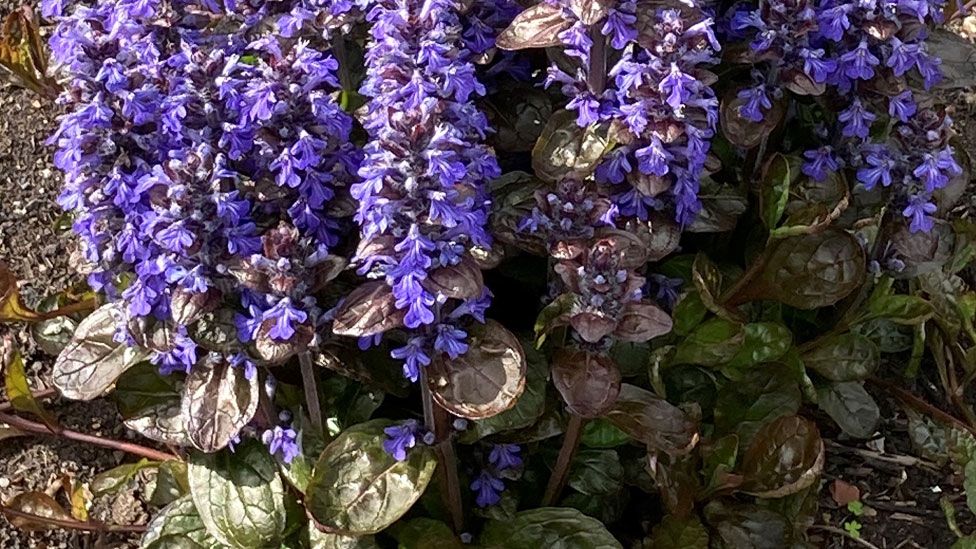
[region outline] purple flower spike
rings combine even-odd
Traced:
[[[492,448],[489,454],[489,463],[499,471],[518,468],[522,466],[523,462],[520,456],[521,448],[515,444],[495,444]]]
[[[291,427],[285,428],[279,425],[264,432],[261,437],[264,444],[268,446],[269,452],[273,455],[279,455],[284,463],[290,464],[301,452],[301,449],[297,441],[297,433]]]
[[[934,222],[930,215],[936,212],[937,208],[927,197],[920,195],[916,195],[910,199],[909,204],[903,211],[903,215],[910,220],[910,230],[912,233],[919,232],[930,232],[934,226]]]

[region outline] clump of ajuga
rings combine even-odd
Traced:
[[[755,85],[739,90],[735,107],[741,117],[757,123],[772,116],[774,125],[788,113],[783,95],[787,90],[799,96],[828,96],[837,114],[828,113],[818,136],[823,141],[804,152],[803,173],[820,182],[846,165],[856,170],[856,179],[868,190],[884,188],[891,202],[910,222],[911,232],[928,231],[934,226],[930,216],[938,210],[932,196],[962,171],[948,142],[952,135],[950,118],[932,105],[932,99],[911,87],[916,81],[926,91],[941,80],[940,60],[927,47],[930,26],[942,22],[944,0],[903,3],[869,2],[813,2],[775,0],[761,3],[757,9],[742,5],[731,14],[731,37],[749,40],[736,51],[736,60],[755,64],[751,72]]]
[[[55,163],[66,175],[59,203],[73,215],[91,287],[124,304],[115,338],[130,343],[151,340],[149,358],[164,373],[191,372],[208,353],[242,371],[247,380],[256,376],[256,363],[277,364],[310,345],[327,306],[317,301],[315,293],[340,271],[345,261],[330,254],[341,237],[340,226],[329,210],[335,196],[353,180],[361,154],[350,141],[353,120],[334,100],[338,64],[323,43],[283,40],[275,29],[289,3],[246,4],[181,1],[114,2],[61,2],[45,1],[43,15],[58,22],[51,40],[52,56],[67,77],[60,101],[67,111],[51,141],[56,145]],[[219,346],[199,335],[199,322],[207,316],[213,326],[217,314],[231,333]]]

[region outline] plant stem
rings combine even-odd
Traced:
[[[893,395],[904,403],[917,411],[928,415],[932,418],[948,425],[954,426],[975,436],[976,436],[976,429],[963,421],[949,414],[905,390],[891,383],[876,377],[872,377],[867,380],[873,384],[881,388],[886,392]]]
[[[567,480],[571,463],[577,451],[582,434],[582,430],[585,420],[576,414],[570,414],[570,419],[556,463],[551,475],[543,497],[542,506],[547,507],[553,505],[561,493]]]
[[[450,514],[454,531],[460,534],[464,529],[464,518],[459,479],[457,469],[457,461],[452,439],[449,435],[449,416],[446,410],[439,407],[433,400],[428,383],[426,370],[421,368],[421,388],[425,427],[434,433],[435,441],[435,447],[438,457],[442,488],[442,499]]]
[[[32,395],[35,400],[42,400],[56,396],[59,394],[57,390],[53,388],[41,390],[36,392],[32,392]],[[0,413],[14,410],[13,409],[13,404],[8,401],[6,402],[0,402]]]
[[[606,37],[602,34],[600,25],[594,25],[590,27],[590,37],[592,41],[589,64],[587,72],[587,84],[591,92],[598,96],[602,95],[605,89],[606,75]]]
[[[313,427],[320,436],[324,434],[324,424],[314,368],[309,351],[303,351],[299,355],[303,385],[306,402],[309,412],[309,416]]]
[[[56,436],[101,447],[124,452],[157,461],[181,460],[178,456],[143,446],[137,444],[100,437],[66,429],[56,431],[41,423],[34,422],[9,413],[0,413],[0,423],[4,423],[21,431],[45,435]]]
[[[113,525],[90,521],[85,522],[47,517],[21,511],[0,505],[0,513],[8,517],[20,518],[22,519],[66,529],[107,533],[142,533],[147,530],[147,526],[141,525]]]

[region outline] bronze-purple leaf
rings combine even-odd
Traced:
[[[330,282],[340,275],[348,264],[346,260],[340,256],[330,255],[325,257],[322,261],[315,265],[313,269],[313,278],[311,291],[314,293],[324,288]]]
[[[194,365],[186,379],[181,407],[187,433],[192,444],[198,449],[205,452],[215,452],[227,446],[252,419],[257,409],[260,393],[257,375],[248,380],[245,376],[245,369],[232,366],[225,358],[208,358]]]
[[[583,24],[589,26],[594,25],[603,20],[609,13],[610,8],[617,4],[616,0],[570,0],[570,8],[574,15],[578,17]]]
[[[644,442],[649,449],[665,452],[672,455],[680,455],[688,453],[697,445],[699,438],[697,419],[648,390],[630,384],[623,384],[614,406],[605,416],[610,422],[636,440]]]
[[[615,362],[607,356],[579,350],[562,349],[552,359],[552,377],[555,386],[562,396],[569,410],[573,413],[585,418],[593,418],[600,417],[613,407],[620,391],[621,381],[621,373]]]
[[[629,303],[624,309],[621,316],[618,320],[616,329],[613,333],[619,341],[641,343],[670,332],[672,328],[672,321],[671,316],[655,305],[648,302]]]
[[[432,271],[423,284],[426,289],[435,294],[439,293],[448,298],[461,299],[480,297],[484,289],[484,283],[481,271],[474,259],[465,254],[457,265],[444,266]]]
[[[296,354],[307,349],[314,336],[314,328],[308,324],[299,324],[295,326],[295,333],[286,341],[280,341],[273,338],[270,334],[274,324],[274,319],[269,319],[262,322],[255,337],[255,349],[258,356],[272,365],[281,364]]]
[[[572,26],[572,22],[563,12],[561,7],[544,3],[540,3],[521,12],[506,29],[499,34],[496,40],[497,47],[504,50],[515,50],[556,46],[561,44],[560,33]]]
[[[787,72],[783,78],[784,84],[789,90],[798,95],[805,96],[817,96],[821,95],[825,92],[826,88],[825,84],[816,82],[805,73],[799,70],[794,69]]]
[[[642,268],[648,260],[648,250],[645,244],[639,237],[632,233],[615,229],[603,229],[597,235],[599,240],[607,240],[611,242],[615,253],[619,258],[621,268],[630,269]]]
[[[824,444],[815,424],[797,416],[785,416],[766,424],[757,432],[743,459],[741,472],[744,478],[743,490],[761,498],[780,498],[800,491],[812,485],[818,478],[824,466]]]
[[[782,120],[786,112],[784,100],[775,100],[771,108],[763,112],[764,117],[762,121],[758,122],[751,121],[740,114],[740,109],[746,104],[746,99],[739,98],[734,90],[722,100],[720,107],[721,129],[724,136],[734,145],[748,149],[757,146]]]
[[[455,415],[469,419],[482,419],[496,415],[514,406],[525,387],[527,365],[525,355],[519,340],[499,323],[489,319],[485,325],[474,328],[470,331],[469,350],[454,360],[443,354],[437,356],[428,368],[428,382],[436,402],[442,407]]]
[[[333,326],[333,332],[338,335],[358,337],[369,337],[402,326],[405,311],[397,309],[391,288],[383,281],[368,281],[349,293],[337,311]]]
[[[192,292],[184,288],[178,288],[171,294],[170,307],[173,320],[176,324],[187,326],[199,320],[203,315],[216,309],[221,299],[221,292],[215,288],[209,288],[204,292]]]
[[[590,343],[596,343],[616,330],[618,323],[617,319],[608,317],[598,312],[585,311],[573,314],[570,318],[570,324],[575,331],[586,341]]]

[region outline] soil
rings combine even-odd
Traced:
[[[967,508],[960,478],[948,467],[938,467],[915,456],[907,435],[907,419],[899,406],[875,392],[885,415],[879,438],[871,442],[844,441],[828,419],[820,422],[828,445],[817,524],[810,532],[810,540],[817,546],[833,548],[855,547],[947,549],[956,539],[947,526],[939,500],[946,497],[956,510],[958,523],[964,532],[976,532],[976,519]],[[20,279],[23,298],[31,304],[80,282],[68,264],[74,242],[59,225],[63,214],[55,203],[61,176],[51,164],[52,149],[44,143],[53,131],[58,108],[37,98],[29,92],[0,84],[0,257]],[[95,475],[131,460],[131,456],[55,438],[22,437],[4,440],[0,447],[0,500],[5,502],[20,492],[35,490],[54,494],[63,505],[69,507],[60,483],[65,474],[77,483],[89,483]],[[3,549],[117,547],[137,546],[135,536],[100,537],[96,535],[58,530],[24,532],[13,528],[4,518],[0,518],[0,545]],[[117,438],[131,438],[109,402],[75,403],[56,399],[47,404],[67,427],[82,431]],[[135,482],[118,494],[93,499],[90,518],[112,524],[146,524],[150,512],[143,495],[144,483]],[[37,350],[23,326],[0,326],[0,336],[11,332],[19,344],[34,391],[48,387],[52,358]],[[976,92],[964,89],[949,96],[962,145],[976,151]],[[830,487],[837,479],[857,487],[865,509],[857,516],[832,498]],[[852,521],[860,523],[859,537],[870,546],[848,538],[843,527]],[[20,0],[0,0],[0,17],[18,5]],[[953,28],[964,35],[976,28],[976,18],[968,25],[957,25]],[[976,210],[976,194],[968,193],[968,207],[962,216]]]

